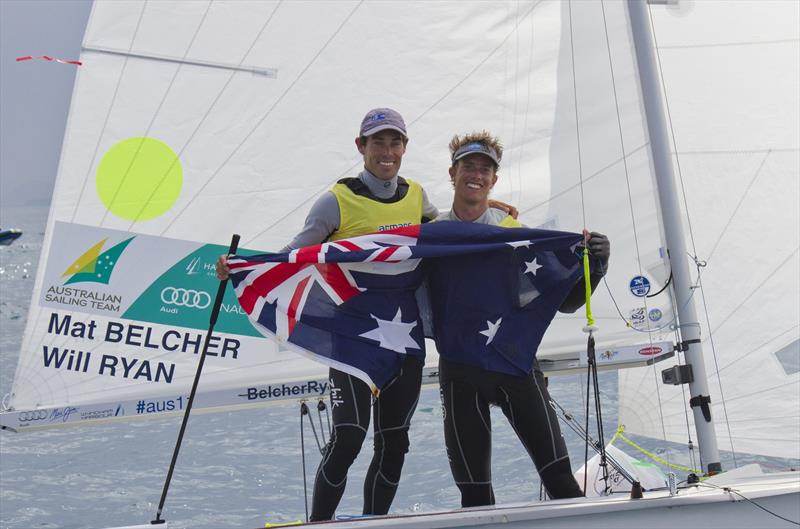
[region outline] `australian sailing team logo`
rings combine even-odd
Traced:
[[[78,283],[94,283],[108,285],[115,267],[120,257],[130,243],[136,237],[130,237],[103,251],[109,238],[104,238],[92,246],[77,258],[60,276],[67,279],[61,286],[51,285],[47,290],[44,296],[45,301],[62,305],[83,307],[110,312],[119,312],[122,301],[122,295],[96,291],[88,288],[72,287],[66,286]]]
[[[134,237],[131,237],[110,248],[101,254],[101,251],[108,239],[103,239],[90,248],[74,261],[61,276],[69,278],[64,285],[81,282],[93,282],[97,283],[108,284],[113,270],[116,265],[119,258],[122,253]]]

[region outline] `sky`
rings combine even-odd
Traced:
[[[16,57],[46,55],[67,60],[78,60],[80,53],[81,43],[91,7],[91,0],[0,0],[0,208],[49,204],[59,160],[67,115],[75,78],[76,66],[38,60],[34,61],[16,62]]]

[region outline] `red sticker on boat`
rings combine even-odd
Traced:
[[[652,346],[650,347],[646,347],[639,350],[639,354],[641,355],[650,356],[655,355],[661,353],[663,349],[660,347],[656,346]]]

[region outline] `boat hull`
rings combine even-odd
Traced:
[[[523,504],[404,516],[325,522],[339,529],[364,529],[373,527],[442,529],[455,527],[466,528],[600,528],[639,527],[671,529],[677,527],[723,528],[727,529],[760,527],[769,528],[795,527],[800,517],[800,472],[784,472],[716,483],[711,480],[704,483],[680,489],[676,495],[670,496],[668,491],[646,491],[643,498],[634,500],[626,496],[551,501],[532,504]],[[795,523],[784,520],[762,509],[766,509]]]

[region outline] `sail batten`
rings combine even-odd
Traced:
[[[154,53],[138,53],[133,51],[120,49],[106,48],[98,46],[88,46],[83,48],[84,51],[94,52],[143,59],[148,59],[167,62],[184,65],[190,65],[197,66],[257,74],[270,78],[276,78],[278,74],[277,69],[264,67],[229,63],[220,63],[208,61],[191,59],[186,57],[168,56],[159,55]]]

